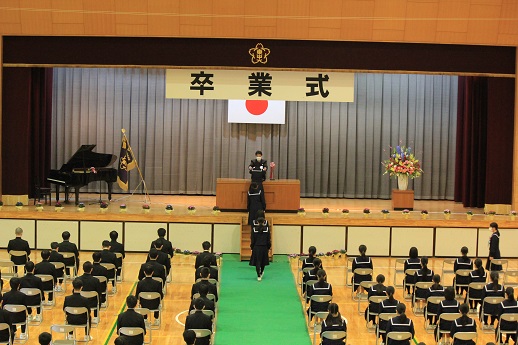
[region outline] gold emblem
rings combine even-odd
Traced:
[[[249,54],[250,54],[252,58],[251,59],[252,63],[255,64],[259,63],[266,64],[267,62],[267,57],[270,53],[270,49],[269,48],[265,48],[262,43],[257,43],[255,47],[256,48],[253,48],[249,49]]]

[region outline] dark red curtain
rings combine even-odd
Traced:
[[[50,168],[51,128],[52,106],[52,69],[40,68],[3,68],[2,146],[2,193],[9,195],[19,195],[28,194],[32,196],[34,192],[33,187],[37,179],[41,185],[46,185],[46,178]]]
[[[462,202],[465,207],[484,207],[485,201],[486,175],[487,121],[487,101],[488,79],[484,77],[459,77],[458,98],[456,158],[455,177],[455,192],[454,199],[458,202]]]

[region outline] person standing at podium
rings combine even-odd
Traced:
[[[262,186],[262,182],[266,180],[266,172],[268,168],[267,161],[262,159],[262,152],[258,150],[255,154],[257,159],[251,161],[248,168],[251,175],[251,181],[256,182],[259,186],[261,190],[263,190]]]
[[[266,207],[266,204],[263,190],[256,182],[252,182],[249,189],[248,193],[247,202],[247,210],[249,214],[248,220],[248,224],[252,226],[254,225],[254,220],[258,218],[257,213],[260,209],[261,210],[265,211]]]

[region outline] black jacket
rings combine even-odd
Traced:
[[[200,311],[198,311],[193,314],[187,316],[185,324],[185,330],[192,329],[207,329],[212,331],[212,321],[210,317],[204,314]],[[210,337],[206,337],[202,338],[196,338],[196,345],[209,345],[210,341]]]
[[[43,284],[41,278],[37,277],[33,274],[29,273],[27,273],[24,277],[20,278],[20,289],[25,288],[34,288],[39,289],[43,294]],[[39,295],[36,295],[32,296],[28,296],[26,297],[26,301],[27,305],[36,305],[40,303],[41,301],[41,296]]]
[[[411,319],[407,318],[405,320],[400,316],[396,316],[387,322],[387,326],[386,330],[387,334],[391,332],[410,332],[412,335],[412,339],[415,334],[414,325]],[[387,337],[387,345],[411,345],[411,340],[403,340],[399,341],[395,340],[392,340]]]
[[[27,304],[26,299],[26,295],[22,293],[18,290],[10,290],[4,294],[2,299],[3,305],[22,305],[26,306]],[[23,322],[26,318],[25,312],[19,312],[17,313],[10,313],[12,323]]]
[[[168,275],[171,268],[171,262],[169,258],[168,254],[164,253],[165,252],[158,251],[158,256],[156,260],[156,262],[157,262],[162,265],[165,266],[166,270],[166,275]],[[147,260],[146,262],[152,261],[151,260],[148,253]]]
[[[340,318],[339,320],[330,320],[326,319],[322,321],[321,330],[320,334],[322,335],[323,332],[330,331],[343,331],[347,332],[347,325],[344,320]],[[343,338],[341,339],[332,339],[322,338],[322,342],[321,345],[339,345],[344,344]]]
[[[58,248],[59,252],[64,253],[74,253],[74,254],[76,258],[75,263],[77,268],[78,267],[79,269],[79,252],[77,247],[76,244],[69,241],[63,241],[63,242],[59,244]],[[72,265],[74,262],[70,259],[62,259],[66,266],[67,265]]]
[[[210,265],[215,266],[217,266],[217,262],[216,257],[215,255],[207,251],[203,251],[203,252],[199,254],[196,256],[195,265],[195,269],[199,268],[199,267],[203,266],[203,263],[206,257],[210,258]]]
[[[213,267],[209,267],[209,272],[210,270],[209,277],[209,278],[217,280],[219,280],[219,273],[218,269]],[[201,271],[203,267],[202,265],[202,267],[198,267],[195,272],[195,280],[201,278]]]
[[[144,334],[140,335],[132,336],[126,336],[124,345],[142,345],[144,341],[144,335],[146,332],[145,324],[143,315],[138,313],[133,309],[128,309],[127,311],[120,314],[117,319],[117,331],[123,327],[136,327],[144,329]]]
[[[252,159],[249,165],[249,174],[251,175],[251,179],[253,182],[257,182],[261,183],[266,180],[266,172],[268,168],[267,160],[262,159],[259,161],[256,159]]]
[[[67,314],[66,319],[68,323],[74,325],[85,324],[87,321],[90,322],[90,304],[89,300],[79,294],[75,292],[71,295],[65,297],[63,311],[67,307],[85,307],[88,311],[88,315],[83,314],[79,315]]]
[[[174,255],[174,251],[172,243],[164,237],[161,237],[161,238],[163,242],[163,246],[161,250],[162,252],[167,254],[171,256],[171,259]],[[151,244],[150,249],[154,248],[154,240]]]
[[[266,246],[269,250],[271,247],[271,234],[269,230],[269,226],[267,225],[262,228],[258,226],[256,226],[252,227],[251,236],[251,242],[250,246],[252,250],[256,246]]]
[[[29,246],[28,242],[20,237],[16,237],[15,239],[10,240],[7,247],[7,251],[25,251],[27,254],[28,257],[31,253],[31,250]],[[21,265],[26,263],[28,261],[23,257],[12,257],[12,261],[17,265]]]
[[[200,296],[200,298],[204,300],[205,305],[204,309],[206,310],[210,310],[214,312],[215,312],[215,302],[209,299],[205,296],[205,297]],[[189,311],[190,312],[195,309],[195,308],[194,304],[195,300],[192,300],[190,304]]]
[[[5,323],[9,325],[11,329],[11,337],[14,338],[14,333],[16,329],[16,328],[12,326],[11,316],[10,313],[5,310],[1,309],[0,310],[0,323]],[[8,340],[9,338],[9,334],[8,330],[3,330],[5,331],[0,331],[0,341],[4,342]]]
[[[43,261],[35,265],[35,274],[40,275],[49,275],[53,277],[54,283],[57,283],[58,273],[54,265],[48,261]],[[50,290],[48,285],[46,285],[46,287],[44,283],[44,288],[46,290]]]
[[[82,274],[84,275],[78,277],[83,281],[83,287],[82,291],[89,292],[97,292],[98,296],[99,296],[99,303],[102,303],[102,293],[105,291],[102,289],[102,285],[99,280],[90,274]],[[98,307],[98,302],[96,299],[92,298],[93,299],[88,299],[90,308],[93,308]]]
[[[147,262],[143,264],[142,264],[139,272],[138,279],[141,280],[145,277],[144,268],[145,264],[149,264],[153,265],[154,273],[153,272],[153,277],[158,277],[162,278],[164,285],[166,282],[166,271],[163,265],[162,265],[155,260],[151,260]]]
[[[155,292],[159,293],[162,300],[163,296],[162,284],[158,281],[151,278],[146,277],[139,281],[137,285],[135,294],[138,299],[140,292]],[[140,300],[141,307],[147,308],[153,310],[157,309],[161,301],[152,301]]]
[[[207,280],[200,280],[200,281],[192,285],[191,294],[191,299],[193,298],[194,294],[199,293],[199,286],[203,285],[207,285],[208,287],[208,292],[209,294],[213,294],[215,296],[215,300],[216,302],[218,301],[218,297],[217,286],[211,283]]]
[[[476,322],[471,318],[468,317],[468,319],[464,326],[462,323],[462,318],[459,318],[455,320],[452,324],[450,334],[453,339],[454,334],[455,334],[459,332],[477,332]],[[464,341],[466,340],[462,340],[454,339],[456,340],[452,343],[455,345],[475,345],[474,341],[470,340]]]

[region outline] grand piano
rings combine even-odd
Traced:
[[[112,183],[117,181],[117,170],[109,167],[116,161],[117,156],[110,154],[92,152],[96,145],[82,145],[68,161],[58,170],[51,170],[47,179],[48,182],[56,185],[56,201],[59,201],[60,186],[64,186],[65,190],[65,203],[69,203],[69,189],[74,187],[75,195],[75,204],[79,204],[79,192],[80,188],[87,185],[92,182],[99,181],[105,181],[108,186],[108,197],[111,201],[112,187]]]

